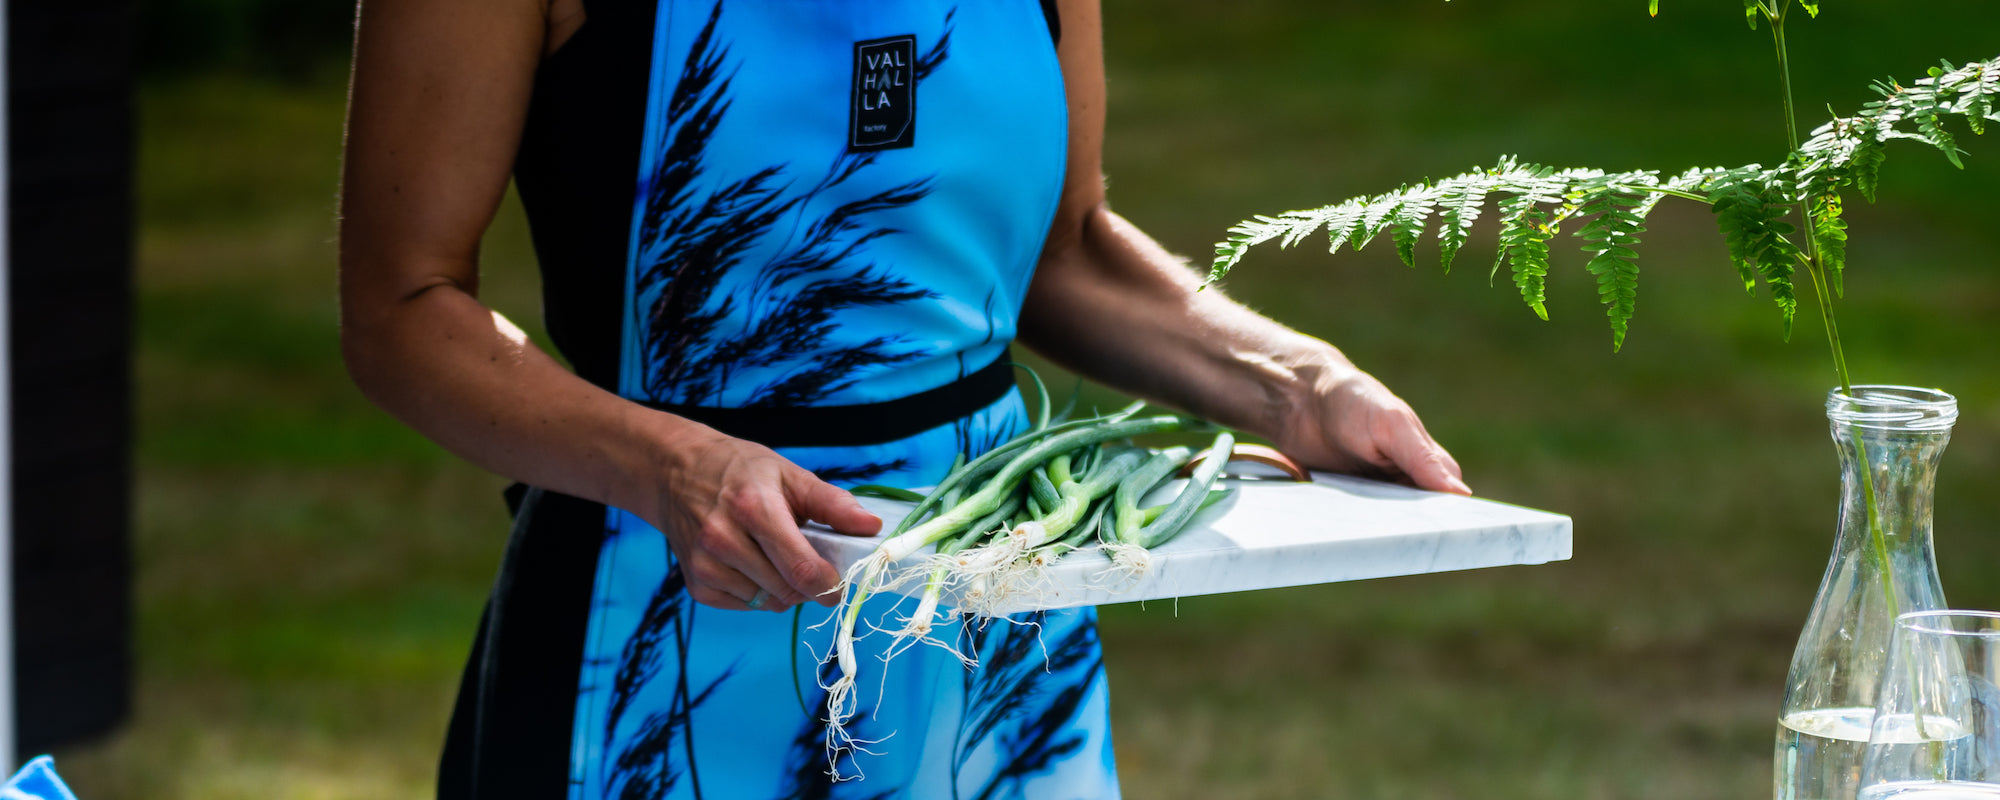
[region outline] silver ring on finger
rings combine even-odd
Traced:
[[[746,607],[750,610],[760,610],[768,600],[770,596],[768,591],[761,588],[746,602]]]

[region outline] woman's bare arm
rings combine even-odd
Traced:
[[[1063,0],[1061,49],[1070,110],[1069,172],[1061,202],[1022,315],[1020,339],[1057,362],[1116,387],[1272,439],[1284,450],[1316,467],[1404,476],[1426,488],[1465,493],[1457,463],[1429,437],[1412,409],[1326,342],[1293,331],[1236,303],[1217,290],[1199,291],[1201,281],[1172,255],[1105,205],[1101,160],[1105,96],[1098,0]]]
[[[666,532],[697,601],[737,609],[762,587],[780,610],[831,587],[836,577],[800,536],[796,525],[808,516],[853,533],[870,533],[880,525],[848,495],[762,447],[721,435],[703,425],[626,401],[573,375],[478,299],[478,242],[505,192],[538,62],[548,43],[550,13],[541,0],[366,0],[357,30],[341,202],[340,265],[342,349],[351,373],[367,397],[414,428],[467,460],[508,477],[630,510]]]

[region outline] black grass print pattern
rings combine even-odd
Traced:
[[[710,189],[704,157],[731,105],[732,84],[737,71],[717,33],[726,3],[718,0],[689,51],[669,99],[643,201],[634,301],[641,324],[638,344],[646,371],[642,387],[650,401],[687,405],[722,405],[730,388],[733,403],[756,408],[816,405],[870,373],[930,355],[928,347],[911,343],[899,334],[886,334],[842,344],[834,338],[842,311],[891,306],[936,298],[936,294],[869,260],[869,243],[902,232],[872,221],[879,213],[919,203],[933,191],[932,177],[909,180],[815,214],[807,211],[821,194],[865,174],[878,163],[875,154],[846,151],[836,157],[816,184],[795,192],[788,163],[773,164]],[[947,14],[945,32],[917,63],[917,80],[939,69],[948,56],[952,13]],[[775,254],[762,264],[748,265],[749,254],[781,235]],[[752,278],[725,292],[725,280],[741,269],[755,269]],[[759,378],[744,394],[740,378],[754,369]],[[731,324],[737,318],[753,320],[744,331]]]
[[[1095,624],[1080,619],[1056,640],[1045,642],[1042,636],[1048,612],[1032,612],[1007,621],[995,621],[965,632],[965,643],[980,654],[981,667],[967,672],[964,679],[965,710],[953,766],[954,800],[966,797],[982,800],[1020,795],[1027,780],[1051,770],[1059,759],[1081,749],[1086,739],[1077,717],[1103,663]],[[995,741],[1002,762],[974,793],[960,794],[958,770],[968,755],[989,739]]]

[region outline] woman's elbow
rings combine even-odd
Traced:
[[[377,406],[384,406],[392,393],[390,389],[396,382],[393,353],[395,349],[391,337],[385,334],[381,321],[343,308],[339,328],[339,345],[342,360],[350,379],[365,397]]]
[[[399,297],[394,292],[372,292],[350,285],[342,285],[338,334],[341,358],[350,378],[365,397],[379,406],[384,406],[393,401],[394,388],[404,382],[412,328],[407,318],[415,311],[410,301],[415,295]]]

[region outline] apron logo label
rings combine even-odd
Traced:
[[[853,83],[850,104],[850,149],[862,151],[913,147],[915,136],[915,36],[905,35],[858,42],[854,46]]]

